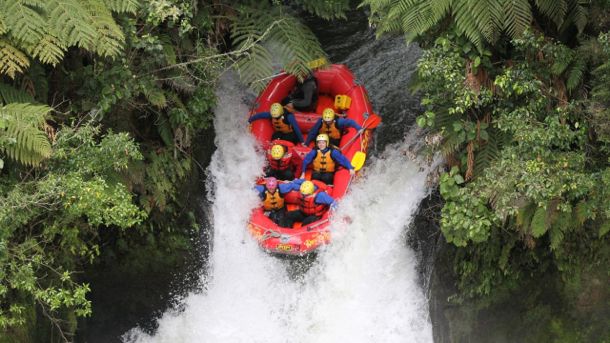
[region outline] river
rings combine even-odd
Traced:
[[[412,161],[406,152],[418,139],[414,126],[414,118],[418,110],[418,99],[408,95],[406,87],[420,52],[415,45],[407,46],[401,37],[376,40],[363,12],[353,12],[348,23],[335,26],[308,19],[333,62],[347,64],[368,90],[375,110],[385,121],[376,131],[376,143],[371,150],[361,177],[353,184],[351,192],[342,200],[332,225],[334,242],[320,251],[316,258],[305,260],[278,259],[262,252],[246,232],[245,227],[250,211],[259,201],[255,193],[247,191],[264,164],[263,155],[255,149],[254,139],[247,132],[246,113],[253,97],[230,74],[224,77],[217,92],[219,100],[215,122],[217,149],[208,168],[208,199],[211,204],[211,249],[206,269],[201,272],[203,290],[185,295],[178,310],[169,310],[158,319],[158,329],[152,334],[136,327],[123,335],[124,342],[432,342],[432,327],[429,317],[428,302],[417,267],[419,257],[406,243],[409,225],[421,201],[428,193],[426,178],[430,168]],[[340,218],[351,217],[350,225]]]

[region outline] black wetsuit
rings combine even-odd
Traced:
[[[282,100],[282,105],[285,105],[291,102],[296,110],[303,112],[315,112],[318,98],[318,88],[317,81],[311,72],[306,79],[301,83],[297,84],[297,88],[287,97]]]

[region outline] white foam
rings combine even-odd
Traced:
[[[426,195],[425,174],[400,151],[401,144],[390,147],[379,158],[368,161],[364,175],[352,185],[352,190],[342,201],[333,222],[334,242],[321,251],[313,265],[297,278],[290,276],[289,268],[295,264],[264,254],[249,236],[245,229],[249,213],[259,200],[254,192],[249,191],[264,162],[263,156],[254,150],[255,140],[247,132],[245,114],[248,110],[240,99],[236,82],[229,78],[223,81],[218,93],[219,100],[215,123],[217,151],[212,158],[208,173],[215,185],[211,195],[213,204],[213,246],[205,279],[205,292],[187,295],[183,312],[167,312],[160,318],[158,331],[151,336],[136,328],[122,336],[125,342],[282,342],[433,342],[426,298],[418,282],[415,253],[405,244],[405,229],[420,201]],[[345,217],[351,217],[352,224],[346,224]]]

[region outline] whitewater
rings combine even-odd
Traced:
[[[429,317],[428,303],[417,272],[417,255],[406,243],[407,228],[422,198],[427,196],[426,177],[430,169],[414,162],[404,152],[416,135],[410,135],[401,142],[390,145],[376,157],[370,157],[350,192],[341,200],[339,208],[331,223],[333,243],[321,249],[316,258],[305,263],[277,258],[264,253],[247,233],[246,226],[250,212],[260,201],[252,187],[264,164],[264,157],[247,128],[246,114],[249,109],[242,95],[244,91],[230,74],[223,79],[217,91],[218,101],[214,123],[217,149],[208,168],[208,197],[211,203],[212,241],[207,270],[202,271],[203,290],[186,296],[180,309],[167,311],[158,321],[158,329],[151,336],[136,327],[122,336],[124,342],[283,342],[432,342],[432,327]]]

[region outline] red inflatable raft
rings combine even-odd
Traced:
[[[362,164],[371,136],[371,131],[379,122],[379,117],[374,114],[365,88],[357,83],[351,71],[345,65],[332,65],[327,68],[313,71],[318,83],[318,101],[315,113],[294,112],[295,116],[304,137],[320,117],[323,110],[329,107],[334,109],[338,116],[351,119],[366,129],[361,135],[354,128],[349,128],[340,141],[341,152],[355,165]],[[305,255],[315,250],[321,245],[330,243],[331,239],[329,228],[329,212],[325,213],[320,220],[306,225],[297,222],[292,228],[280,227],[266,216],[262,206],[253,211],[248,224],[249,231],[266,252],[288,255]],[[279,102],[291,93],[296,85],[296,78],[291,75],[280,75],[271,80],[264,91],[258,96],[253,113],[268,111],[272,103]],[[339,167],[335,173],[333,185],[327,186],[318,181],[314,182],[336,200],[340,200],[346,193],[350,184],[349,170]],[[269,120],[256,120],[251,123],[251,131],[266,150],[270,147],[273,129]],[[301,161],[311,149],[300,145],[292,147],[297,178],[301,172]],[[298,192],[294,191],[284,196],[288,212],[298,209]],[[306,170],[306,179],[310,178],[311,170]]]

